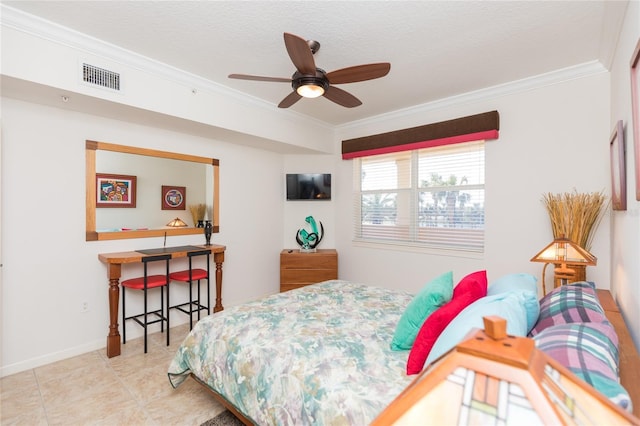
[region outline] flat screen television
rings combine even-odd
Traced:
[[[331,174],[307,173],[305,174],[286,174],[286,194],[287,200],[331,200]]]

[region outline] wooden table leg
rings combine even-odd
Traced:
[[[216,265],[216,303],[214,307],[214,313],[220,311],[224,309],[222,303],[222,265],[224,261],[224,252],[220,253],[214,253],[214,261]]]
[[[108,264],[109,286],[108,294],[109,300],[109,313],[110,317],[109,332],[107,339],[107,355],[109,358],[121,355],[121,344],[118,326],[119,294],[119,281],[121,274],[121,264]]]

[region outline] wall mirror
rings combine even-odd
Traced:
[[[214,234],[219,232],[219,160],[210,158],[87,140],[85,145],[86,157],[86,241],[143,238],[147,237],[203,234],[203,229],[198,227],[191,210],[204,210],[204,220],[211,220]],[[180,227],[167,226],[176,217],[188,225]]]

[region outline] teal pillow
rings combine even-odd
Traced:
[[[453,292],[453,273],[450,271],[430,281],[411,301],[407,306],[398,323],[391,344],[391,350],[410,350],[416,338],[417,333],[427,317],[437,309],[446,303],[451,300]]]
[[[532,292],[506,292],[495,295],[483,297],[468,306],[453,319],[440,335],[434,344],[426,361],[426,365],[432,362],[464,340],[472,329],[484,329],[483,316],[498,316],[507,320],[507,334],[526,337],[528,331],[527,326],[527,316],[525,306],[528,299],[538,300]]]
[[[492,282],[487,289],[487,296],[491,296],[507,292],[527,292],[524,305],[527,315],[527,326],[528,332],[532,329],[538,320],[540,312],[540,304],[537,298],[538,291],[537,278],[531,274],[523,273],[514,273],[505,275]]]

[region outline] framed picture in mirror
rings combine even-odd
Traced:
[[[186,202],[186,187],[182,186],[176,186],[162,185],[162,210],[185,210]]]
[[[136,176],[127,175],[111,174],[96,173],[96,184],[97,192],[96,207],[121,208],[136,208]]]

